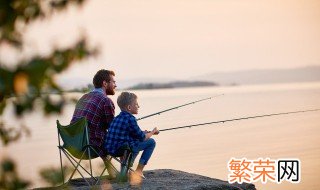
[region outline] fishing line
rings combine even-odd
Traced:
[[[202,99],[188,103],[174,107],[161,111],[145,116],[140,118],[136,119],[137,121],[140,120],[148,118],[153,116],[162,114],[162,113],[170,111],[176,109],[189,105],[197,103],[203,101],[211,99],[217,97],[222,96],[225,94],[220,94],[218,95]]]
[[[280,115],[294,114],[298,113],[309,112],[319,111],[320,109],[310,109],[312,110],[308,110],[294,111],[290,112],[274,113],[270,114],[260,115],[245,117],[230,119],[217,121],[202,123],[190,125],[183,126],[170,128],[158,130],[161,132],[162,131],[167,131],[179,129],[188,128],[199,126],[212,124],[223,123],[227,122],[243,120],[250,119],[266,117],[268,117]]]

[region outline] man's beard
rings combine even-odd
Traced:
[[[105,91],[107,95],[114,95],[115,94],[115,90],[113,89],[107,88]]]

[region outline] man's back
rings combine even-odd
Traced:
[[[114,111],[115,107],[111,99],[107,97],[104,93],[97,91],[93,91],[82,96],[78,102],[77,102],[76,106],[71,123],[85,116],[88,121],[89,133],[89,139],[91,144],[99,148],[99,152],[102,156],[106,156],[106,152],[103,147],[105,137],[107,128],[108,128],[110,123],[114,117]]]

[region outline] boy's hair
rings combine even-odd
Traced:
[[[115,76],[115,73],[113,71],[109,70],[102,69],[98,71],[95,75],[93,79],[93,83],[95,88],[100,88],[102,87],[103,81],[105,81],[109,82],[110,80],[110,75]]]
[[[133,94],[135,93],[126,92],[122,92],[118,97],[117,99],[117,103],[121,110],[125,110],[126,108],[126,106],[130,105],[132,102],[133,101],[136,99],[137,99],[137,95]]]

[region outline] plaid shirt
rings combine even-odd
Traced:
[[[133,115],[128,112],[124,111],[122,111],[119,115],[115,117],[113,121],[111,122],[106,139],[105,146],[109,153],[114,155],[120,147],[126,143],[128,143],[131,147],[135,145],[136,143],[144,141],[145,137],[145,133],[141,130],[137,123],[136,119]]]
[[[78,102],[77,102],[76,106],[71,123],[85,116],[88,121],[89,134],[89,138],[90,144],[94,145],[98,150],[99,154],[104,158],[107,154],[107,153],[103,146],[106,133],[109,126],[114,117],[114,112],[115,108],[113,103],[111,99],[106,96],[101,89],[95,89],[95,90],[82,96]]]

